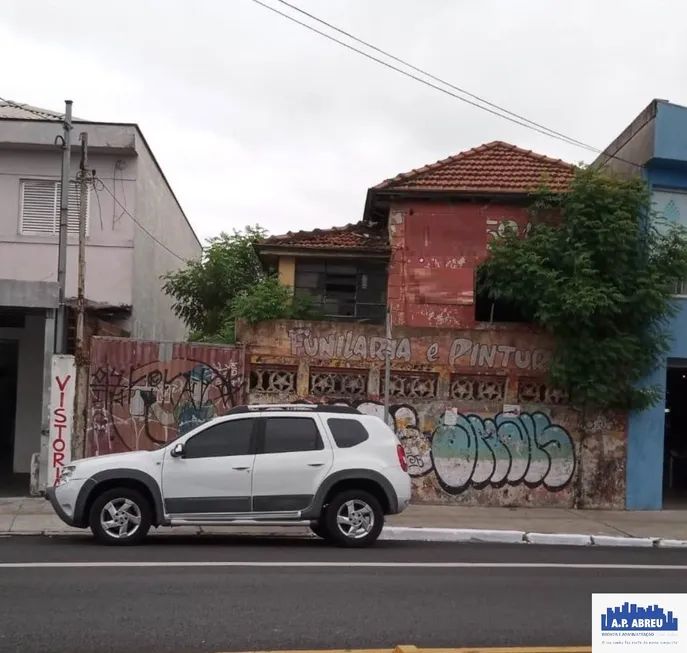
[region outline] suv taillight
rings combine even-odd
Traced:
[[[397,448],[397,452],[399,463],[403,471],[406,472],[408,471],[408,465],[406,456],[405,451],[402,445],[398,443]]]

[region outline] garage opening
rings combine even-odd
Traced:
[[[13,470],[17,393],[18,349],[18,340],[0,340],[0,494],[5,496],[25,493],[27,488],[25,475],[14,475]]]
[[[671,361],[667,371],[665,414],[664,473],[664,508],[687,508],[687,361],[678,364]]]

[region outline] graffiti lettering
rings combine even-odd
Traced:
[[[452,342],[448,351],[442,353],[440,344],[436,342],[422,345],[425,353],[424,358],[428,363],[440,363],[444,360],[453,367],[496,368],[507,368],[512,365],[521,370],[544,371],[550,359],[550,352],[544,349],[520,349],[513,345],[480,343],[468,338],[456,338]],[[385,361],[387,348],[386,339],[381,337],[368,337],[364,335],[354,335],[354,331],[348,331],[342,335],[330,334],[326,336],[314,336],[309,328],[301,328],[289,330],[291,355],[297,357],[342,359],[346,360],[355,359],[377,361]],[[413,357],[413,342],[408,338],[390,340],[390,355],[392,360],[409,363]]]
[[[449,365],[456,366],[484,367],[491,368],[497,367],[508,368],[512,361],[518,369],[525,370],[544,370],[550,359],[550,352],[543,349],[527,350],[522,350],[510,345],[491,345],[476,343],[471,339],[467,338],[454,339],[449,354]]]
[[[418,478],[434,473],[440,488],[452,495],[458,495],[469,489],[498,488],[523,485],[532,489],[541,487],[550,492],[557,492],[566,488],[572,480],[576,467],[576,456],[572,437],[562,426],[552,423],[547,415],[540,412],[526,413],[502,412],[492,418],[460,413],[454,408],[448,409],[434,430],[428,430],[413,406],[406,404],[393,404],[389,410],[389,426],[393,428],[405,450],[411,477]],[[347,405],[355,407],[363,413],[383,418],[383,404],[377,401],[361,400],[357,401],[338,401],[333,405]]]
[[[437,343],[433,343],[427,350],[427,360],[429,363],[433,363],[437,361],[439,356],[439,348]]]
[[[342,335],[331,334],[325,337],[312,337],[309,329],[294,329],[289,332],[290,338],[292,355],[297,356],[305,355],[311,358],[337,358],[347,360],[352,358],[369,359],[382,361],[386,359],[387,347],[387,339],[380,337],[374,337],[368,338],[363,335],[354,336],[353,332],[349,331]],[[390,340],[390,359],[409,362],[411,358],[411,346],[409,338],[403,338],[399,340]]]
[[[564,428],[551,422],[548,416],[540,412],[515,414],[500,413],[492,419],[472,414],[455,414],[438,426],[432,435],[431,454],[433,468],[443,489],[451,494],[458,494],[471,487],[479,489],[489,486],[499,488],[508,484],[514,486],[523,484],[531,488],[543,487],[552,493],[564,489],[572,479],[576,465],[574,445],[571,436]]]
[[[520,236],[526,236],[531,232],[532,224],[528,222],[522,229],[515,220],[507,218],[503,218],[499,220],[495,219],[486,219],[487,233],[492,239],[497,239],[502,237],[510,230],[516,233]]]

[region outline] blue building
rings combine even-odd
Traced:
[[[687,505],[687,279],[675,289],[680,309],[671,326],[672,344],[668,356],[648,381],[664,388],[664,401],[648,410],[630,415],[627,446],[626,491],[626,508],[630,510],[655,510],[670,506],[673,501]],[[687,225],[687,108],[662,100],[654,100],[604,152],[593,165],[612,169],[623,174],[641,174],[651,186],[653,207],[667,218]]]

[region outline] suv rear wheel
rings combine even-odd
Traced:
[[[361,490],[348,490],[334,496],[327,507],[320,525],[325,538],[338,546],[345,547],[362,547],[370,545],[378,539],[384,524],[384,514],[379,502],[373,495]]]
[[[147,534],[151,526],[152,516],[151,506],[146,498],[135,490],[128,488],[114,488],[104,492],[96,498],[91,508],[89,519],[89,524],[92,532],[98,541],[104,544],[122,546],[139,544]]]

